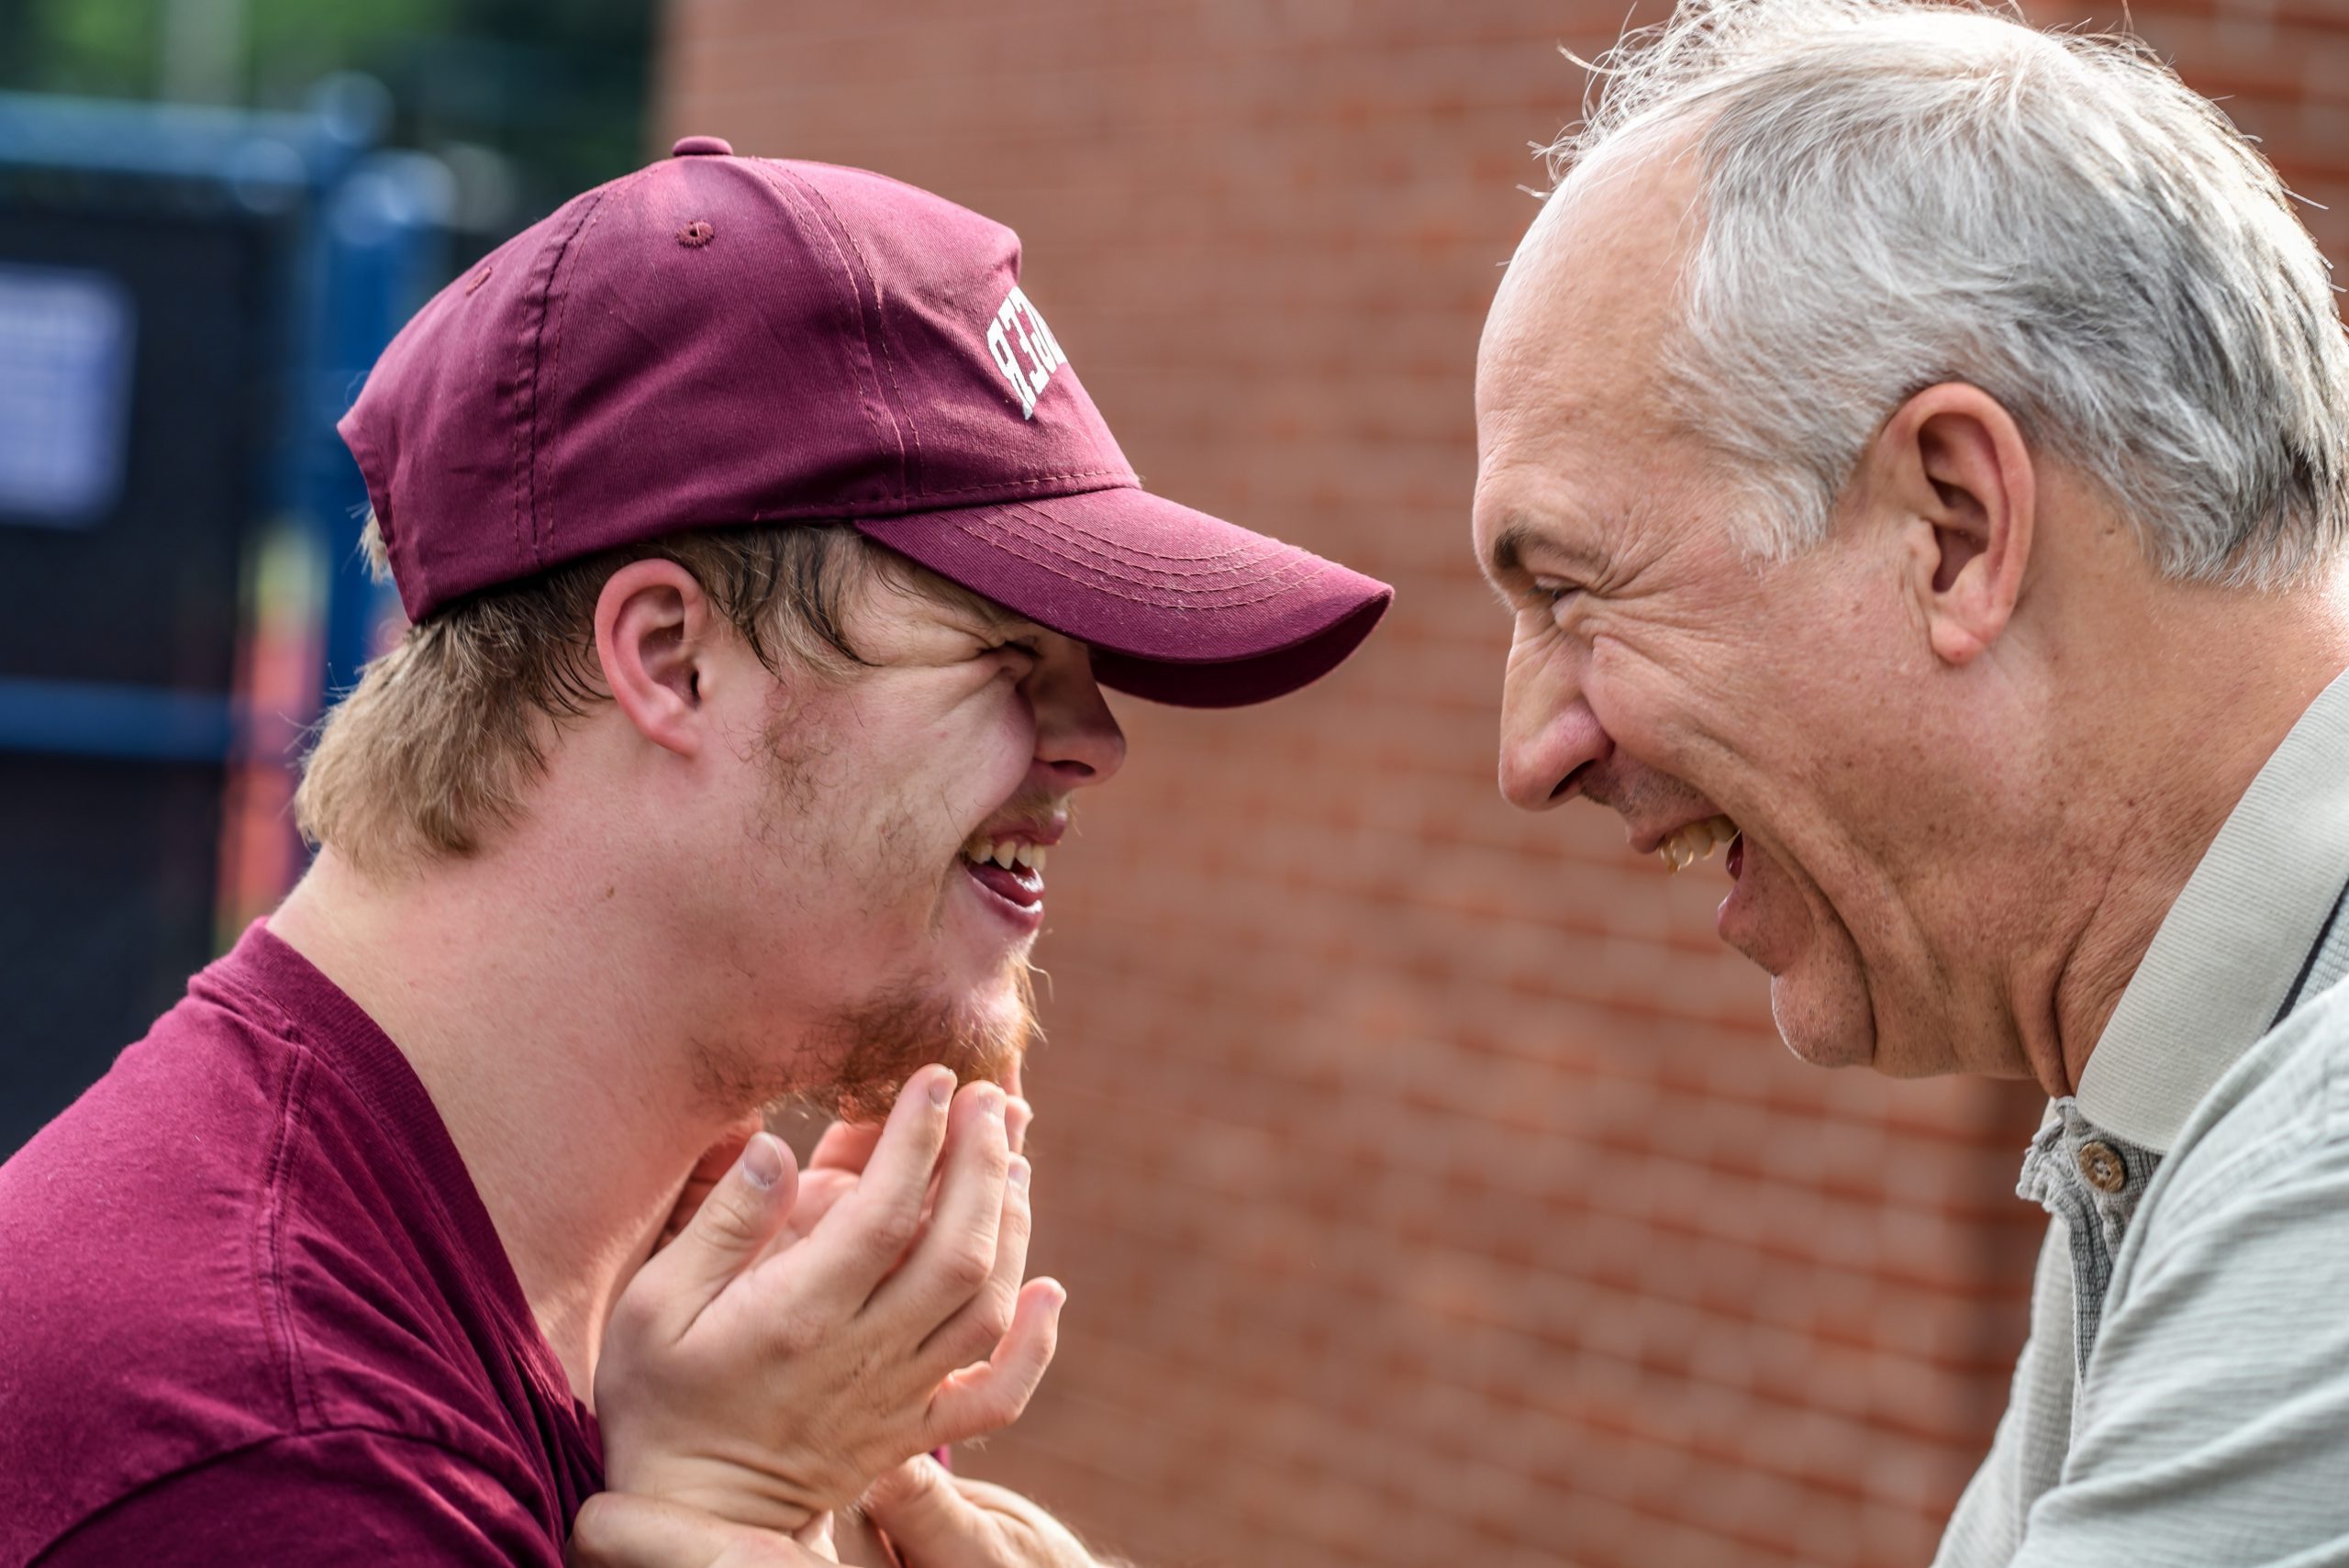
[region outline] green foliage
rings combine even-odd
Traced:
[[[264,98],[282,98],[321,75],[339,70],[366,70],[371,62],[396,57],[420,40],[462,31],[462,4],[450,0],[247,0],[247,30],[258,94]]]
[[[9,88],[109,96],[143,95],[157,74],[155,0],[0,0],[0,11],[16,13],[12,20],[0,23],[0,81]]]
[[[503,154],[519,179],[507,228],[529,221],[573,192],[633,167],[643,160],[642,129],[651,39],[652,0],[242,0],[246,95],[254,105],[297,106],[318,78],[340,70],[365,72],[390,87],[395,106],[393,140],[427,149],[475,148]],[[121,97],[151,97],[166,73],[161,55],[166,0],[0,0],[0,88]]]

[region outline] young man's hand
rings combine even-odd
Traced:
[[[1003,1090],[982,1083],[955,1094],[951,1072],[935,1066],[913,1076],[878,1135],[835,1129],[811,1165],[806,1206],[789,1151],[769,1133],[754,1134],[674,1241],[649,1260],[618,1302],[596,1375],[596,1399],[612,1491],[689,1505],[739,1524],[786,1533],[850,1501],[910,1456],[1001,1428],[1021,1413],[1052,1357],[1063,1293],[1053,1281],[1022,1282],[1030,1226],[1026,1160],[1011,1152]]]

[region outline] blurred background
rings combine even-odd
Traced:
[[[1775,1041],[1761,979],[1713,941],[1718,862],[1670,877],[1598,813],[1517,816],[1492,784],[1505,625],[1467,552],[1472,361],[1483,311],[1543,176],[1530,150],[1575,116],[1585,78],[1559,51],[1604,49],[1625,16],[1598,0],[1022,0],[986,8],[941,0],[0,0],[0,1150],[55,1113],[300,866],[284,814],[288,750],[380,632],[387,609],[352,570],[359,485],[329,428],[381,342],[431,286],[566,195],[699,132],[751,152],[874,166],[1011,222],[1028,242],[1027,285],[1151,486],[1336,555],[1397,584],[1397,608],[1362,657],[1298,699],[1225,716],[1122,705],[1133,755],[1054,873],[1037,1131],[1039,1257],[1073,1292],[1060,1364],[1028,1419],[962,1465],[1030,1491],[1144,1565],[1922,1563],[2002,1408],[2042,1215],[2011,1195],[2038,1100],[2023,1086],[1890,1083],[1801,1066]],[[2349,253],[2349,3],[2190,0],[2135,7],[2132,21],[2276,158],[2331,254]],[[2120,22],[2041,5],[2040,23]]]

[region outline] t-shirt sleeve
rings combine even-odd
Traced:
[[[146,1568],[244,1568],[260,1562],[284,1568],[325,1568],[328,1564],[429,1565],[446,1568],[561,1568],[562,1545],[515,1493],[479,1464],[439,1444],[398,1435],[348,1429],[289,1436],[247,1448],[150,1483],[85,1518],[33,1560],[38,1568],[95,1568],[136,1562]]]

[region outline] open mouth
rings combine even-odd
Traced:
[[[1719,815],[1680,827],[1664,837],[1654,851],[1674,873],[1711,856],[1718,848],[1728,847],[1725,867],[1734,880],[1742,870],[1742,840],[1740,829],[1728,817]]]
[[[1043,875],[1048,851],[1043,846],[1009,840],[974,838],[964,845],[962,851],[965,871],[987,891],[1023,910],[1033,910],[1041,905],[1044,887]]]

